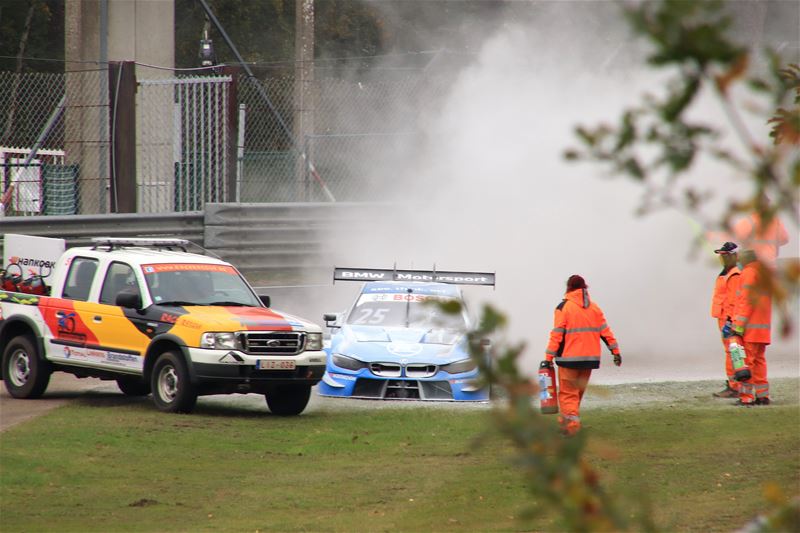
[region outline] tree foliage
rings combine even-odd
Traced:
[[[728,4],[715,0],[688,2],[680,0],[624,3],[623,12],[636,34],[648,40],[653,48],[647,62],[654,68],[674,72],[660,96],[646,95],[639,104],[625,110],[616,125],[578,126],[575,131],[583,147],[565,152],[566,159],[599,162],[607,166],[613,175],[626,176],[642,184],[645,192],[639,210],[642,214],[666,207],[685,210],[708,230],[730,231],[733,219],[742,214],[756,212],[766,224],[776,216],[799,223],[798,193],[800,178],[800,66],[785,61],[776,51],[765,50],[766,68],[755,69],[751,66],[759,56],[752,48],[733,41]],[[729,199],[724,215],[716,219],[706,216],[706,204],[714,195],[697,181],[679,184],[699,158],[707,156],[727,166],[732,176],[744,176],[752,185],[750,197],[744,200]],[[800,283],[800,264],[795,259],[781,262],[779,269],[763,282],[781,311],[783,333],[788,335],[792,321],[787,304]],[[713,93],[724,110],[727,124],[710,126],[691,117],[691,110],[704,90]],[[733,94],[746,93],[750,102],[757,102],[756,116],[771,127],[769,137],[761,138],[751,133],[744,115],[753,105],[749,102],[746,107]],[[741,149],[732,149],[722,143],[724,125],[733,131]]]

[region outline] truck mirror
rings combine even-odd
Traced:
[[[338,318],[337,314],[329,313],[327,313],[323,315],[323,320],[324,320],[327,327],[335,327],[338,320]]]
[[[259,295],[259,299],[260,299],[264,306],[268,308],[271,307],[271,299],[269,295]]]
[[[142,305],[141,298],[139,294],[135,292],[123,291],[116,295],[115,301],[115,305],[125,308],[129,308],[137,310],[141,309]]]

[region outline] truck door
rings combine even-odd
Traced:
[[[45,320],[48,325],[45,342],[49,343],[48,352],[49,358],[73,361],[79,361],[92,366],[99,362],[97,357],[90,354],[87,346],[97,343],[86,321],[92,304],[87,303],[98,266],[98,259],[83,257],[74,257],[70,262],[61,298],[52,298],[45,312]]]
[[[98,349],[106,352],[107,364],[113,368],[142,371],[144,355],[150,339],[146,333],[146,319],[135,310],[122,308],[116,305],[116,299],[119,294],[124,292],[137,294],[141,297],[140,289],[132,266],[122,262],[111,262],[106,270],[99,295],[97,311],[92,318],[91,328],[98,339]]]

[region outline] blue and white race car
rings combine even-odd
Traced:
[[[489,389],[479,382],[477,366],[468,353],[466,335],[471,323],[465,309],[458,315],[444,313],[435,302],[452,300],[463,301],[459,284],[494,285],[494,273],[474,273],[336,268],[333,280],[367,281],[349,311],[337,315],[327,314],[324,318],[332,333],[327,353],[326,371],[318,387],[319,394],[326,396],[386,399],[488,401]]]

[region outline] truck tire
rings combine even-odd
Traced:
[[[154,403],[158,409],[165,412],[188,413],[194,408],[197,398],[197,390],[191,382],[187,366],[183,358],[179,355],[169,351],[161,354],[156,361],[151,376],[151,389]]]
[[[145,396],[150,393],[150,384],[137,377],[129,376],[117,378],[116,382],[121,392],[127,396]]]
[[[311,385],[301,384],[288,384],[276,386],[265,395],[267,405],[272,413],[279,416],[292,416],[299,415],[305,408],[309,401],[311,389]]]
[[[52,370],[48,363],[40,358],[34,342],[30,337],[22,335],[12,338],[4,350],[2,356],[3,380],[10,395],[15,398],[32,399],[41,397],[48,385]]]

